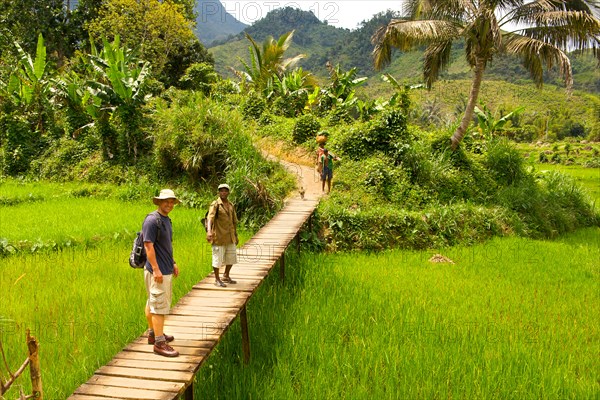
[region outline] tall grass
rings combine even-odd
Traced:
[[[249,303],[249,312],[252,358],[249,368],[242,365],[239,326],[234,326],[196,378],[198,396],[214,398],[319,399],[475,398],[564,399],[598,398],[600,334],[598,286],[599,228],[589,228],[552,243],[519,238],[498,239],[472,247],[463,246],[440,250],[457,264],[434,264],[427,261],[433,252],[392,251],[370,254],[303,255],[288,263],[286,285],[280,285],[274,276]]]
[[[26,357],[25,330],[29,328],[41,343],[41,359],[45,396],[49,399],[64,399],[77,387],[88,379],[98,367],[106,363],[122,348],[147,328],[143,311],[146,297],[141,271],[130,268],[128,264],[131,239],[100,240],[93,246],[73,246],[57,251],[31,253],[21,252],[16,255],[0,258],[0,336],[11,368],[14,372]],[[139,231],[144,215],[156,208],[147,202],[134,204],[120,203],[114,200],[79,199],[48,201],[40,211],[47,214],[62,214],[61,218],[36,228],[37,203],[25,206],[34,214],[28,217],[25,212],[19,216],[32,224],[29,234],[44,233],[43,237],[57,238],[71,231],[72,226],[79,225],[83,236],[128,229],[132,232]],[[174,303],[210,272],[210,249],[198,219],[204,211],[176,207],[170,215],[174,228],[174,254],[182,273],[174,284]],[[15,215],[8,213],[2,215],[0,226],[1,232],[19,235],[17,222],[6,220]],[[96,209],[104,214],[98,219],[93,216],[94,210],[88,207],[93,200]],[[239,233],[241,241],[247,240],[250,234],[243,230]],[[27,379],[23,379],[18,383],[28,385]]]

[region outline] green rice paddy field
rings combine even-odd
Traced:
[[[468,398],[485,399],[600,399],[600,228],[589,228],[549,241],[514,238],[495,239],[482,244],[418,252],[392,251],[378,253],[298,254],[289,249],[285,285],[272,273],[249,303],[248,312],[252,354],[250,365],[243,366],[239,321],[235,323],[195,377],[197,398],[298,399],[374,399]],[[145,331],[145,295],[140,272],[127,266],[131,238],[145,214],[154,208],[150,202],[125,202],[115,198],[59,196],[75,188],[51,184],[23,184],[8,180],[0,184],[0,199],[29,199],[0,206],[0,237],[6,245],[27,241],[18,252],[0,257],[0,335],[10,368],[15,371],[26,357],[25,331],[28,327],[40,341],[45,399],[64,399],[130,341]],[[197,219],[204,212],[178,207],[173,212],[175,255],[183,274],[175,281],[175,301],[210,271],[210,252]],[[580,168],[581,181],[599,201],[598,170]],[[434,263],[427,261],[435,253],[443,254],[455,263]],[[31,246],[37,242],[62,243],[59,248]],[[7,399],[18,398],[18,385],[7,394]],[[28,374],[18,382],[28,391]],[[8,376],[4,367],[0,367],[0,376],[6,380]]]

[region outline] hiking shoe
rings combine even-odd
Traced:
[[[154,344],[154,350],[153,348],[154,353],[167,357],[178,357],[179,353],[169,345],[165,342],[159,342]]]
[[[149,333],[148,338],[148,344],[152,345],[155,344],[155,334],[153,333]],[[170,335],[164,334],[163,334],[167,343],[172,342],[174,339],[174,337]]]

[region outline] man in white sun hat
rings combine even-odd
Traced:
[[[172,190],[163,188],[158,196],[153,197],[154,204],[158,206],[157,210],[147,215],[144,221],[142,231],[147,259],[144,273],[146,288],[148,296],[145,312],[149,327],[148,344],[154,344],[154,353],[168,357],[176,357],[180,354],[167,343],[174,340],[173,336],[167,335],[163,332],[165,315],[169,314],[171,305],[172,291],[172,276],[179,276],[179,269],[173,257],[172,236],[172,224],[168,215],[179,201]]]
[[[230,189],[227,184],[220,184],[218,187],[218,199],[212,202],[207,218],[207,239],[212,245],[212,265],[215,276],[215,285],[219,287],[226,287],[226,283],[234,284],[237,282],[232,280],[229,274],[232,267],[237,261],[236,246],[238,244],[237,225],[238,221],[234,205],[228,199]],[[221,280],[219,276],[219,268],[226,266]]]

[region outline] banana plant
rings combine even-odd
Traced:
[[[482,109],[475,105],[474,112],[478,121],[478,125],[481,133],[489,140],[492,136],[501,132],[505,129],[505,126],[513,115],[516,115],[524,111],[525,107],[521,106],[511,112],[500,118],[496,118],[486,105],[482,105],[483,109]]]
[[[30,55],[24,51],[22,47],[16,42],[14,43],[18,54],[18,67],[14,73],[10,76],[7,88],[13,99],[17,104],[32,105],[36,100],[41,101],[42,97],[48,94],[49,88],[49,82],[47,77],[46,49],[42,34],[39,34],[36,50],[36,56],[33,60]]]
[[[103,37],[103,50],[98,53],[93,43],[89,61],[96,74],[96,78],[87,82],[87,87],[92,97],[92,104],[96,109],[99,120],[110,134],[103,135],[103,143],[105,150],[105,155],[112,155],[117,154],[119,159],[124,162],[137,159],[143,137],[141,130],[142,108],[149,96],[145,91],[145,84],[150,75],[150,64],[137,58],[132,51],[121,46],[119,36],[115,36],[115,40],[111,43]],[[109,117],[118,121],[116,144],[106,125]]]
[[[408,115],[411,103],[409,95],[409,91],[416,89],[421,89],[426,86],[422,84],[412,85],[404,84],[400,84],[391,74],[387,73],[381,76],[381,79],[385,82],[389,83],[396,91],[391,97],[388,103],[391,107],[399,106],[406,115]]]
[[[150,63],[138,60],[132,51],[120,46],[120,39],[117,35],[111,44],[103,37],[103,50],[99,55],[93,50],[89,60],[99,75],[99,79],[87,82],[91,93],[103,100],[105,106],[113,107],[116,112],[118,107],[136,108],[144,104],[147,99],[144,85],[150,73]]]

